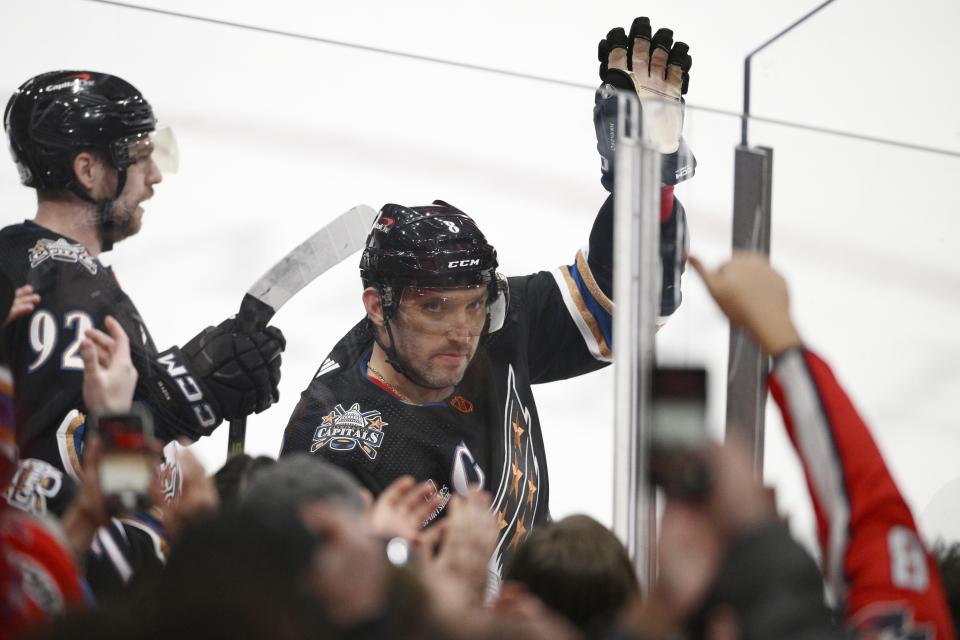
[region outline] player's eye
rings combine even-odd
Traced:
[[[421,309],[428,312],[435,313],[439,312],[443,309],[443,305],[442,300],[438,299],[434,299],[423,302],[421,305]]]

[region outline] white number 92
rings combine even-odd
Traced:
[[[28,366],[28,372],[34,372],[46,363],[55,351],[60,338],[60,333],[55,316],[49,310],[39,310],[32,315],[29,327],[29,344],[36,354],[36,359]],[[60,365],[62,370],[83,370],[83,362],[78,350],[87,330],[93,328],[93,321],[88,313],[75,309],[64,314],[63,323],[63,332],[70,332],[70,341],[62,353]]]

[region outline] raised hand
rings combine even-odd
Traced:
[[[770,265],[765,255],[751,252],[737,252],[729,261],[715,270],[709,270],[696,258],[692,256],[688,259],[705,283],[709,292],[731,323],[743,327],[760,345],[768,355],[777,355],[792,347],[800,345],[802,341],[789,313],[789,297],[785,281]]]
[[[672,29],[662,28],[652,35],[649,17],[639,17],[634,20],[628,36],[621,27],[613,28],[599,44],[600,76],[602,81],[618,89],[635,91],[644,106],[645,122],[651,126],[650,138],[654,141],[661,153],[669,154],[678,151],[683,120],[681,101],[689,86],[689,73],[692,63],[688,45],[682,42],[674,42]]]
[[[76,496],[61,518],[61,523],[69,546],[78,559],[85,557],[92,543],[96,530],[109,521],[105,498],[101,485],[99,468],[103,453],[103,444],[98,434],[89,434],[85,439],[83,450],[83,463],[79,473],[79,488]]]
[[[476,490],[465,496],[456,495],[451,499],[446,519],[442,523],[442,540],[439,553],[435,556],[426,553],[424,570],[425,583],[433,596],[438,609],[456,616],[456,612],[473,610],[482,607],[488,571],[487,567],[496,543],[498,529],[494,515],[490,511],[491,498],[488,492]],[[425,547],[430,548],[438,541],[432,538]],[[438,525],[434,525],[425,533],[428,537]]]
[[[442,496],[429,481],[417,483],[412,476],[406,475],[397,479],[384,490],[373,504],[370,510],[371,525],[375,534],[383,538],[401,537],[411,542],[419,535],[424,523],[430,515],[442,503]]]
[[[130,409],[138,375],[131,361],[129,342],[126,334],[120,324],[112,316],[106,316],[105,323],[109,335],[97,329],[89,329],[79,348],[84,365],[83,398],[88,411],[95,414],[124,412]]]
[[[24,285],[15,290],[12,304],[3,324],[7,324],[32,312],[40,301],[40,295],[35,293],[31,285]]]

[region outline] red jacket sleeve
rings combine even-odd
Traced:
[[[798,348],[781,355],[769,380],[771,392],[781,410],[788,433],[803,466],[814,507],[825,575],[843,609],[845,621],[864,638],[893,633],[892,638],[953,640],[955,635],[935,561],[922,543],[913,516],[896,485],[869,430],[824,361],[808,350]]]

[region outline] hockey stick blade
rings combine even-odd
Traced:
[[[238,320],[241,330],[250,331],[264,327],[276,312],[291,298],[317,277],[362,248],[377,212],[367,205],[357,205],[340,215],[291,251],[272,267],[249,289],[242,302]]]
[[[251,332],[266,326],[278,310],[291,298],[317,277],[362,248],[376,215],[375,211],[367,205],[357,205],[340,215],[291,251],[265,273],[245,294],[237,318],[237,326],[240,331]],[[245,445],[246,418],[230,421],[228,444],[228,457],[243,453]]]

